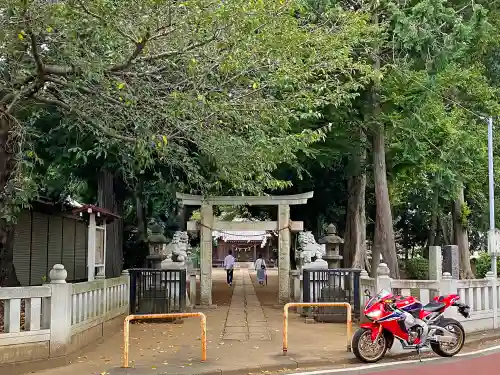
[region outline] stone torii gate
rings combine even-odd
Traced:
[[[278,304],[284,304],[290,301],[290,246],[291,232],[298,232],[303,230],[303,221],[290,221],[290,205],[297,205],[306,204],[308,200],[313,197],[313,191],[301,194],[281,196],[202,196],[177,193],[176,197],[186,206],[201,206],[201,223],[192,220],[187,223],[187,231],[201,231],[200,262],[200,282],[201,292],[200,301],[202,306],[212,306],[212,231],[278,231],[279,241],[278,250],[279,287]],[[278,221],[253,222],[232,222],[215,220],[213,214],[213,205],[223,205],[236,206],[240,205],[259,206],[278,206]]]

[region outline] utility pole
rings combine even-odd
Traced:
[[[495,230],[495,219],[494,196],[494,180],[493,157],[493,118],[489,116],[488,121],[488,161],[489,183],[489,227],[490,231],[488,245],[489,249],[488,250],[491,256],[491,267],[493,274],[493,284],[492,288],[493,292],[493,327],[495,330],[498,326],[498,320],[497,307],[498,303],[497,282],[497,241]]]

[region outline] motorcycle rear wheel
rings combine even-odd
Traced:
[[[363,328],[359,328],[355,333],[352,340],[352,348],[353,352],[357,359],[363,362],[368,363],[373,363],[378,361],[384,357],[388,348],[387,345],[387,341],[385,335],[381,334],[377,339],[376,342],[372,342],[371,335],[371,330]]]
[[[436,342],[431,342],[430,345],[433,351],[438,355],[442,357],[451,357],[459,353],[462,349],[464,345],[465,341],[465,331],[463,327],[459,322],[454,319],[442,319],[438,325],[456,334],[457,338],[457,343],[453,344]]]

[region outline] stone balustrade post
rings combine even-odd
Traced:
[[[362,269],[360,273],[359,291],[360,305],[362,309],[365,305],[367,301],[365,295],[365,290],[368,289],[366,286],[367,283],[365,281],[370,279],[368,272],[364,269]]]
[[[440,284],[439,292],[440,296],[445,296],[451,294],[457,294],[458,289],[457,280],[452,277],[451,273],[447,272],[444,272],[441,279]],[[445,311],[445,317],[452,318],[460,320],[461,315],[458,313],[456,308],[452,307]],[[460,301],[463,303],[466,301]]]
[[[386,263],[380,263],[377,268],[375,283],[375,293],[377,293],[381,291],[382,290],[386,290],[390,292],[392,292],[392,288],[390,274],[390,270]]]
[[[51,291],[50,306],[50,357],[66,355],[68,351],[68,347],[71,341],[72,295],[72,284],[66,284],[67,272],[62,264],[55,264],[49,274]]]
[[[130,283],[129,276],[129,271],[127,270],[122,270],[121,275],[123,277],[128,279],[127,282]]]
[[[303,270],[302,268],[298,271],[299,273],[299,297],[298,302],[303,302],[304,285],[303,276]],[[298,307],[296,312],[302,316],[303,314],[303,309],[302,307]]]
[[[452,277],[451,273],[447,272],[444,272],[441,279],[440,284],[440,295],[456,294],[457,292],[457,280]]]
[[[126,282],[127,288],[127,295],[126,297],[128,302],[127,303],[127,311],[126,309],[127,314],[130,314],[131,310],[130,302],[131,300],[130,295],[131,285],[130,274],[128,270],[122,270],[121,274],[121,278]],[[103,295],[102,299],[103,307],[106,306],[107,302],[107,293],[102,293]],[[108,279],[105,279],[105,287],[106,285],[106,280]]]
[[[488,285],[491,289],[493,293],[484,293],[483,295],[484,300],[485,298],[484,304],[485,308],[488,309],[490,305],[493,308],[497,308],[498,311],[498,307],[494,305],[498,305],[498,299],[497,294],[495,290],[496,288],[495,277],[493,272],[492,271],[488,271],[485,276],[485,279],[488,280]],[[497,322],[493,321],[493,328],[496,329],[495,323]]]
[[[290,272],[291,278],[291,285],[293,300],[293,302],[300,302],[301,300],[301,294],[300,275],[300,271],[298,270],[293,270]]]
[[[191,305],[191,306],[195,306],[196,305],[196,301],[197,295],[196,297],[197,283],[197,274],[195,270],[192,270],[189,275],[189,297]]]

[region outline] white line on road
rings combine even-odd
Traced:
[[[399,365],[404,365],[418,363],[421,361],[417,360],[408,360],[406,361],[402,361],[382,363],[373,364],[369,365],[365,365],[349,368],[340,368],[328,370],[320,370],[308,372],[294,373],[290,375],[317,375],[328,374],[345,373],[359,371],[382,368],[385,367],[391,367]],[[457,354],[455,357],[462,357],[471,356],[495,350],[500,349],[500,345],[491,347],[471,352]],[[422,362],[428,362],[443,359],[442,357],[434,357],[432,358],[426,358],[422,359]]]

